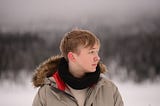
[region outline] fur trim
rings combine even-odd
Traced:
[[[48,59],[42,63],[35,69],[35,73],[34,73],[32,78],[32,82],[35,87],[40,87],[44,85],[45,83],[45,78],[49,78],[50,77],[56,72],[60,61],[62,57],[63,56],[58,55],[57,56],[53,56]],[[100,67],[101,73],[103,73],[107,71],[106,66],[100,62],[99,61],[99,65]]]
[[[33,85],[36,87],[43,86],[44,85],[44,81],[46,77],[49,77],[53,75],[56,71],[61,58],[63,57],[58,55],[56,56],[51,57],[39,65],[35,70],[35,72],[32,79]]]

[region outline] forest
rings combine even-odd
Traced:
[[[109,33],[107,28],[106,29],[106,30],[101,31],[103,36],[99,36],[99,37],[101,41],[101,46],[100,55],[103,62],[105,64],[109,67],[112,61],[115,61],[117,65],[116,64],[115,70],[110,70],[111,75],[112,74],[116,74],[123,73],[120,71],[127,71],[124,73],[126,73],[124,80],[126,80],[125,78],[133,78],[131,79],[137,82],[141,82],[148,79],[152,81],[156,80],[160,75],[160,48],[160,31],[156,30],[149,33],[144,32],[142,31],[138,33],[133,34],[123,33],[123,37],[121,33]],[[20,71],[24,69],[28,70],[27,74],[28,73],[32,73],[37,66],[43,61],[51,56],[59,54],[59,44],[61,39],[61,33],[57,31],[58,32],[52,32],[60,36],[60,37],[53,37],[56,39],[52,39],[53,43],[47,43],[47,40],[43,37],[39,36],[39,32],[25,32],[21,33],[15,32],[1,32],[0,35],[0,78],[7,78],[11,77],[8,75],[12,75],[14,79],[16,76]],[[110,36],[104,36],[104,34],[108,32]],[[120,70],[120,68],[124,68],[126,70]]]

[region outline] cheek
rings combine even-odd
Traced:
[[[84,58],[84,63],[87,64],[91,64],[93,62],[93,58],[90,56],[88,56]]]
[[[87,56],[83,57],[85,56],[79,58],[79,63],[85,65],[85,64],[89,64],[89,60],[90,61],[88,57]]]
[[[87,65],[92,64],[90,63],[94,62],[94,57],[91,55],[90,55],[84,54],[86,55],[82,55],[78,57],[78,60],[80,64]]]

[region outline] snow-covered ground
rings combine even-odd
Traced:
[[[37,89],[33,88],[32,83],[31,85],[31,81],[27,81],[29,82],[24,85],[18,84],[17,84],[6,81],[2,83],[0,83],[1,87],[0,85],[0,106],[30,106],[32,105],[32,101],[36,92],[37,92]]]
[[[149,82],[143,82],[145,83],[138,84],[131,82],[119,83],[115,81],[116,85],[117,85],[122,96],[124,101],[125,106],[159,106],[160,104],[160,82],[152,83],[148,81]]]
[[[123,82],[114,81],[116,85],[117,85],[122,96],[125,104],[125,106],[159,106],[160,104],[160,98],[160,82],[155,83],[147,82],[140,84],[136,84],[132,82]],[[0,106],[30,106],[32,105],[32,101],[37,91],[37,89],[33,88],[33,87],[30,80],[27,80],[27,82],[25,85],[17,84],[12,83],[8,81],[2,82],[0,84],[1,84],[0,89]]]

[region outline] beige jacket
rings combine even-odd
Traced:
[[[55,72],[56,72],[59,61],[61,57],[62,56],[57,56],[59,57],[52,57],[43,63],[37,68],[35,73],[33,77],[33,83],[35,87],[40,87],[33,101],[33,102],[32,106],[78,106],[78,104],[76,100],[72,94],[71,94],[67,88],[65,90],[61,90],[58,88],[55,80],[54,77],[52,77]],[[84,106],[124,106],[121,96],[116,85],[107,79],[105,78],[103,74],[101,74],[100,78],[97,84],[91,87],[87,90],[87,97],[86,97]],[[105,68],[104,68],[103,64],[100,65],[102,72],[103,72]]]

